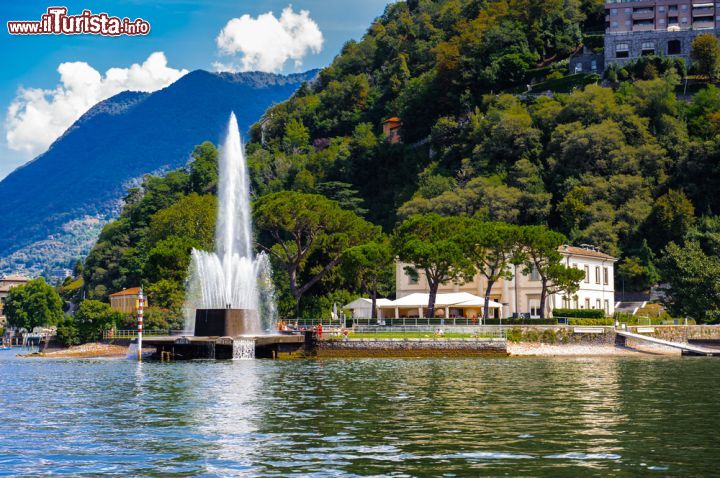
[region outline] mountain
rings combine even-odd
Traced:
[[[12,173],[0,182],[0,231],[0,273],[21,270],[31,273],[58,273],[88,252],[103,224],[117,215],[127,187],[137,184],[144,174],[165,172],[185,165],[195,145],[207,140],[218,143],[231,111],[235,112],[241,129],[245,131],[272,105],[286,99],[303,83],[316,77],[316,71],[286,76],[255,72],[238,74],[209,72],[198,70],[186,75],[170,86],[153,93],[123,92],[94,106],[79,119],[41,155]]]

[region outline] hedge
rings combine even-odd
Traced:
[[[553,310],[553,315],[556,317],[578,318],[593,319],[601,319],[605,318],[605,311],[602,309],[570,309],[558,308]]]
[[[557,325],[558,321],[553,318],[540,319],[526,318],[508,318],[500,320],[493,318],[489,318],[484,321],[484,325]]]
[[[590,318],[592,319],[584,318],[569,318],[569,325],[590,326],[610,326],[614,325],[614,319],[610,318]]]

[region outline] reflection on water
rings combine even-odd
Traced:
[[[720,361],[700,358],[634,358],[411,360],[336,360],[295,362],[245,361],[178,363],[138,363],[130,361],[18,359],[8,352],[0,353],[0,473],[33,475],[39,473],[167,475],[304,476],[415,476],[530,475],[534,476],[623,475],[702,475],[720,469],[718,402],[720,387]]]

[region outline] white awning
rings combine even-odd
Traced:
[[[484,307],[485,302],[484,298],[465,292],[457,293],[440,293],[436,295],[435,308],[454,307],[458,307],[462,308],[471,307]],[[413,308],[428,307],[429,301],[429,293],[414,293],[390,302],[389,304],[379,306],[382,308]],[[490,308],[499,308],[503,305],[494,301],[489,301]]]

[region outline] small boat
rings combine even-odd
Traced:
[[[4,345],[2,345],[1,347],[0,345],[0,350],[11,350],[12,348],[12,347]]]

